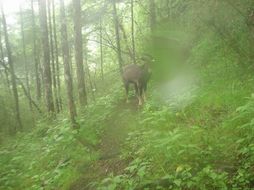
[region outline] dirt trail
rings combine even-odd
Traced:
[[[124,111],[130,111],[131,115],[137,112],[137,103],[136,99],[132,99],[127,105],[124,101],[119,102],[113,113],[111,117],[106,120],[106,126],[103,133],[102,132],[101,141],[99,145],[100,158],[92,163],[88,166],[82,169],[84,173],[82,177],[71,186],[70,190],[91,190],[96,189],[90,185],[97,181],[106,177],[111,173],[116,174],[121,174],[126,166],[128,165],[128,161],[124,160],[120,158],[121,145],[124,141],[129,131],[128,126],[129,118],[124,117]]]

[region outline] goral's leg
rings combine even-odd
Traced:
[[[129,87],[129,83],[125,83],[126,97],[126,103],[128,103],[129,102],[128,97]]]
[[[146,95],[147,85],[145,84],[143,88],[143,99],[145,103],[146,100]]]
[[[142,91],[142,85],[138,84],[137,87],[138,85],[138,96],[139,106],[143,105],[142,104],[142,93],[143,89]]]

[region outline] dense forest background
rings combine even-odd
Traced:
[[[9,1],[1,0],[0,31],[0,189],[102,189],[203,189],[254,189],[254,61],[254,2],[250,0],[32,0],[17,1],[11,6],[14,11],[10,11]],[[122,78],[123,66],[130,64],[142,65],[148,61],[151,66],[152,76],[148,86],[147,100],[142,106],[138,106],[138,100],[132,92],[130,103],[126,103]]]

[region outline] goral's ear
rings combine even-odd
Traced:
[[[148,70],[146,71],[150,70],[150,64],[146,62],[142,64],[141,67],[143,70]]]
[[[143,63],[141,66],[142,69],[146,68],[146,63]]]

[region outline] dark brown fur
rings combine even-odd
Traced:
[[[151,75],[151,72],[149,67],[148,64],[145,64],[141,66],[140,65],[130,64],[132,65],[128,65],[123,68],[123,81],[125,86],[126,94],[126,99],[128,103],[128,99],[129,85],[130,83],[134,84],[135,89],[137,97],[138,97],[139,105],[142,105],[142,102],[144,102],[146,97],[145,98],[145,94],[147,89],[147,84]]]

